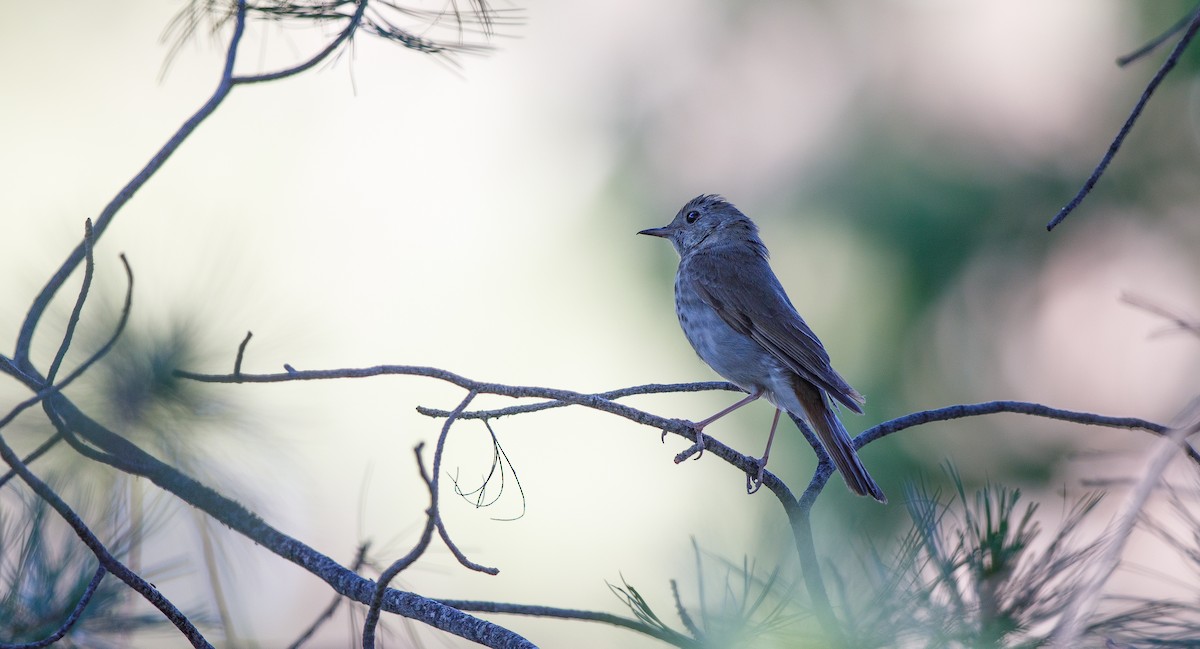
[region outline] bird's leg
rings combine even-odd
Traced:
[[[693,459],[698,460],[703,454],[705,448],[704,441],[703,429],[710,424],[724,416],[756,400],[761,397],[764,391],[761,388],[756,390],[734,404],[699,422],[693,423],[690,425],[696,433],[696,444],[699,448],[699,452],[695,455]]]
[[[781,415],[781,409],[776,408],[766,447],[763,456],[758,462],[758,470],[753,482],[747,473],[747,487],[748,493],[752,494],[761,488],[766,466],[768,461],[770,450],[778,423]]]
[[[743,406],[756,400],[762,396],[764,392],[760,387],[746,397],[734,404],[720,411],[712,416],[692,425],[695,430],[701,431],[708,425]]]

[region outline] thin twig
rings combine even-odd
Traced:
[[[618,389],[591,395],[599,398],[613,400],[636,395],[706,391],[742,391],[735,384],[722,381],[664,384],[648,384]],[[459,419],[490,419],[568,406],[573,404],[559,401],[544,401],[537,403],[520,405],[491,410],[464,412]],[[419,406],[416,409],[419,414],[434,418],[443,418],[449,415],[450,411]]]
[[[253,335],[251,331],[247,331],[246,335],[239,345],[235,359],[233,374],[235,376],[240,376],[245,351],[248,344]]]
[[[317,65],[335,51],[346,41],[351,38],[360,24],[368,3],[367,0],[357,0],[357,7],[354,13],[349,17],[349,21],[345,29],[319,53],[302,63],[276,72],[233,77],[231,81],[235,84],[249,84],[272,81],[295,75],[305,71]]]
[[[1141,47],[1128,54],[1122,56],[1116,59],[1116,64],[1122,68],[1142,57],[1152,52],[1176,34],[1184,29],[1194,17],[1190,14],[1184,16],[1176,23],[1167,30]]]
[[[1169,321],[1182,330],[1200,336],[1200,322],[1189,320],[1162,307],[1152,303],[1147,299],[1127,293],[1122,295],[1120,299],[1128,304]]]
[[[443,541],[462,565],[472,570],[492,575],[498,574],[498,569],[477,564],[468,559],[462,551],[452,541],[446,529],[440,513],[438,501],[438,490],[445,443],[453,423],[478,394],[477,390],[471,390],[468,394],[446,420],[439,436],[434,455],[432,481],[431,487],[433,502],[431,509],[431,516],[438,532]]]
[[[436,487],[425,468],[421,454],[424,444],[420,443],[414,449],[420,474],[430,494],[430,506],[426,512],[426,523],[419,539],[409,553],[395,561],[381,573],[376,583],[364,623],[362,644],[365,649],[373,649],[375,645],[375,634],[388,584],[397,575],[418,559],[425,551],[431,541],[437,515],[436,508]]]
[[[39,390],[35,395],[19,403],[4,417],[0,419],[0,430],[26,409],[63,390],[89,369],[92,365],[108,354],[115,345],[126,327],[131,312],[133,284],[133,276],[131,268],[124,254],[119,256],[125,270],[127,281],[126,293],[121,315],[113,332],[105,343],[61,382]],[[57,432],[21,461],[27,466],[49,450],[63,439]],[[11,469],[0,477],[0,488],[14,477],[15,473]]]
[[[1058,213],[1047,225],[1047,230],[1052,230],[1072,212],[1091,191],[1095,184],[1113,159],[1153,94],[1169,72],[1174,68],[1180,57],[1200,28],[1200,8],[1191,15],[1185,32],[1147,86],[1122,127],[1110,145],[1108,150],[1078,192]]]
[[[84,250],[85,268],[84,276],[76,302],[69,317],[65,333],[55,356],[47,373],[47,382],[52,385],[70,346],[81,315],[82,309],[87,299],[94,275],[94,257],[93,252],[94,240],[92,223],[90,218],[85,220],[85,233],[82,244]]]

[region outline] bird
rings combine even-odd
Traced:
[[[642,230],[638,234],[668,239],[680,257],[674,285],[676,312],[683,332],[700,358],[720,375],[749,394],[744,398],[710,417],[691,424],[703,450],[703,429],[718,419],[764,396],[776,409],[768,440],[753,484],[747,475],[748,491],[755,492],[761,485],[781,410],[807,421],[850,490],[886,504],[886,496],[864,467],[835,411],[835,402],[860,415],[866,399],[832,368],[830,358],[817,336],[798,313],[769,264],[768,251],[754,222],[719,194],[703,194],[687,202],[667,226]]]

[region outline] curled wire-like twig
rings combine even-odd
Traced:
[[[493,456],[490,468],[478,487],[472,490],[463,490],[457,478],[452,478],[456,495],[471,503],[477,508],[489,507],[497,503],[503,495],[506,484],[506,474],[511,471],[513,481],[516,485],[521,503],[521,511],[517,516],[504,518],[493,517],[492,520],[503,521],[513,521],[522,518],[526,512],[526,502],[525,493],[515,467],[505,451],[488,419],[482,419],[484,424],[490,436],[493,449]],[[499,487],[493,496],[488,497],[488,487],[494,480],[499,480]]]

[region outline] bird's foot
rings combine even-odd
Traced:
[[[674,461],[677,465],[690,457],[695,460],[701,459],[705,449],[705,436],[702,431],[702,428],[691,422],[684,422],[694,429],[695,435],[695,441],[693,445],[681,452],[675,457]]]
[[[766,457],[755,461],[757,470],[752,478],[750,471],[746,473],[746,485],[748,494],[754,494],[762,487],[765,471],[766,461]]]

